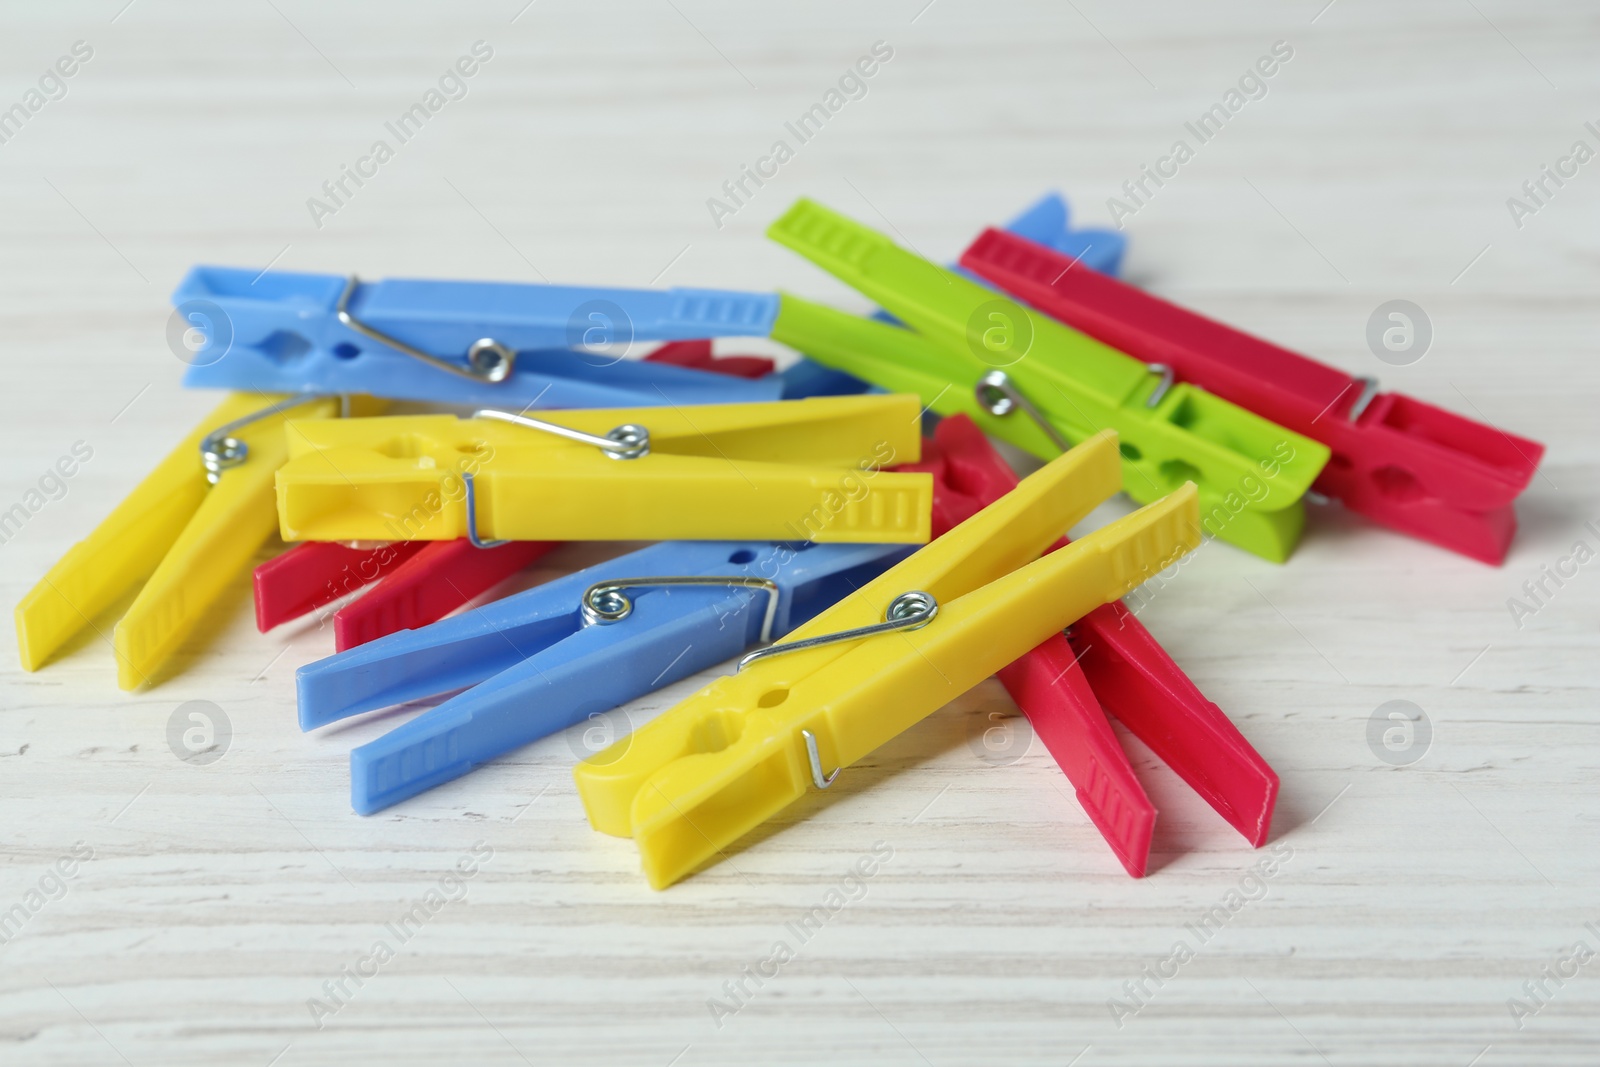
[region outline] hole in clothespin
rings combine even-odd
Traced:
[[[348,342],[341,342],[333,347],[332,352],[337,358],[349,360],[361,355],[361,349],[355,344]]]
[[[1142,451],[1136,446],[1131,443],[1124,442],[1119,445],[1119,451],[1124,458],[1130,461],[1136,462],[1142,459]]]
[[[785,702],[789,694],[789,689],[774,689],[762,694],[757,702],[759,707],[766,708],[775,707]]]
[[[279,363],[291,362],[305,355],[312,347],[311,342],[299,334],[284,330],[277,330],[264,339],[257,347],[262,354]]]
[[[429,461],[419,466],[431,467],[435,465],[431,453],[438,446],[438,442],[432,438],[414,433],[402,433],[373,445],[374,450],[388,457],[396,459],[416,459]]]
[[[722,751],[737,741],[741,735],[743,723],[742,716],[729,717],[714,715],[697,724],[691,739],[694,751],[704,754],[709,754]]]
[[[756,552],[746,549],[742,549],[732,553],[729,557],[729,562],[733,564],[743,565],[752,562],[756,557]]]
[[[1187,481],[1193,481],[1198,483],[1201,479],[1201,472],[1196,466],[1182,459],[1173,459],[1162,463],[1159,469],[1160,476],[1170,485],[1176,487]]]
[[[1407,470],[1393,465],[1383,467],[1373,472],[1372,477],[1375,484],[1383,495],[1398,502],[1414,502],[1426,496],[1426,492],[1421,483]]]

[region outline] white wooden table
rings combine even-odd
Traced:
[[[678,1063],[1397,1064],[1591,1064],[1600,1059],[1600,964],[1567,964],[1577,942],[1600,952],[1596,707],[1600,564],[1588,564],[1518,626],[1506,602],[1600,523],[1596,350],[1600,163],[1590,163],[1517,221],[1506,203],[1600,121],[1594,8],[1577,2],[983,3],[961,0],[775,6],[692,0],[586,5],[555,0],[393,5],[99,0],[70,6],[8,5],[0,35],[0,110],[20,101],[77,41],[91,52],[0,145],[1,511],[22,500],[78,441],[93,454],[0,548],[0,581],[13,604],[214,402],[183,390],[165,335],[170,290],[192,262],[386,275],[776,287],[863,308],[845,289],[762,237],[764,224],[804,193],[880,226],[940,259],[1052,186],[1065,190],[1088,222],[1279,40],[1294,51],[1250,101],[1126,222],[1133,281],[1386,385],[1548,443],[1548,459],[1521,504],[1522,531],[1505,567],[1485,567],[1323,508],[1288,566],[1212,545],[1141,616],[1282,775],[1274,876],[1204,945],[1188,929],[1269,854],[1253,852],[1135,741],[1127,743],[1161,812],[1152,875],[1131,881],[1087,822],[1040,743],[1009,767],[977,759],[971,741],[1009,701],[990,681],[808,798],[725,862],[663,894],[644,886],[632,844],[590,832],[572,785],[573,740],[560,735],[373,818],[348,810],[348,749],[391,728],[393,716],[305,737],[294,723],[293,670],[332,649],[313,623],[257,635],[241,574],[161,685],[129,696],[116,690],[109,647],[91,633],[35,675],[0,657],[0,912],[22,902],[29,917],[0,948],[0,1064]],[[706,205],[880,40],[894,51],[851,100],[718,228]],[[335,205],[322,192],[480,40],[492,51],[465,88]],[[728,993],[877,841],[893,856],[771,979]],[[1404,368],[1379,364],[1364,339],[1369,314],[1392,298],[1420,304],[1436,333],[1426,357]],[[1425,710],[1432,743],[1410,766],[1391,766],[1368,747],[1368,718],[1393,699]],[[232,726],[224,758],[195,767],[168,747],[168,721],[189,700],[213,702]],[[476,873],[402,943],[387,928],[477,848]],[[699,677],[625,709],[636,724],[693,690]],[[1183,938],[1195,956],[1158,982],[1164,963]]]

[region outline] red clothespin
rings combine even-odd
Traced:
[[[414,629],[437,620],[524,568],[556,546],[556,542],[512,542],[480,550],[465,540],[436,542],[398,542],[359,547],[307,541],[258,566],[254,573],[257,624],[262,633],[378,581],[375,589],[340,609],[333,617],[336,650],[341,651],[403,629]]]
[[[1097,271],[1075,268],[1073,261],[1046,247],[997,229],[988,229],[961,256],[961,265],[1008,293],[1096,339],[1147,362],[1171,368],[1176,376],[1330,447],[1333,454],[1313,488],[1385,526],[1495,565],[1503,561],[1516,527],[1514,501],[1532,480],[1545,446],[1396,393],[1378,393],[1376,379],[1350,375],[1180,307]]]
[[[1130,611],[1119,602],[1096,609],[1073,626],[1067,636],[1053,636],[997,675],[1074,786],[1077,798],[1131,876],[1144,876],[1157,813],[1109,724],[1107,713],[1115,716],[1257,848],[1266,841],[1280,779],[1219,708],[1206,699]],[[933,529],[937,537],[1015,487],[1018,477],[966,415],[942,419],[920,463],[897,468],[934,474]]]
[[[360,547],[337,543],[306,542],[259,565],[253,571],[254,596],[257,626],[263,634],[281,623],[303,616],[392,572],[423,547],[424,542],[401,542]]]
[[[771,358],[747,355],[713,356],[711,340],[689,340],[665,343],[645,357],[645,361],[661,363],[701,370],[747,379],[758,379],[774,372],[776,364]]]
[[[555,548],[556,542],[512,542],[488,548],[476,548],[465,540],[437,542],[399,542],[362,547],[320,542],[305,542],[258,566],[253,575],[258,630],[264,632],[383,579],[377,587],[334,614],[335,647],[339,652],[397,631],[417,628],[439,620]],[[773,360],[752,356],[714,356],[709,339],[665,343],[643,359],[743,378],[759,378],[774,371]]]

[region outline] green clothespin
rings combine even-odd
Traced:
[[[988,433],[1046,460],[1107,426],[1117,430],[1121,443],[1125,491],[1139,503],[1150,503],[1191,480],[1199,487],[1202,521],[1208,533],[1277,563],[1288,558],[1305,524],[1303,496],[1328,460],[1329,448],[1185,383],[1174,383],[1169,370],[1131,358],[1023,305],[900,248],[883,235],[803,198],[769,228],[768,235],[862,292],[907,325],[903,328],[862,318],[783,294],[771,336],[817,361],[895,391],[917,393],[928,407],[942,415],[967,413]]]

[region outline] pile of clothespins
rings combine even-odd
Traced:
[[[595,829],[636,839],[650,884],[664,888],[710,862],[738,838],[982,680],[996,673],[1075,786],[1079,800],[1131,875],[1144,874],[1156,815],[1106,719],[1117,716],[1255,846],[1265,841],[1279,784],[1274,772],[1119,600],[1210,536],[1279,562],[1295,548],[1313,490],[1383,525],[1491,564],[1502,560],[1516,526],[1512,503],[1533,477],[1543,446],[1396,394],[1166,302],[1115,279],[1123,242],[1114,232],[1068,229],[1065,203],[1049,196],[1005,229],[987,229],[948,270],[813,202],[800,200],[768,233],[884,308],[864,318],[782,294],[391,280],[195,267],[174,297],[196,337],[185,385],[233,391],[16,609],[22,661],[30,671],[142,581],[112,640],[122,688],[146,684],[275,531],[294,546],[254,571],[261,631],[335,602],[336,654],[298,670],[299,723],[307,731],[359,713],[455,693],[351,756],[353,807],[365,815],[401,802],[530,742],[742,654],[736,669],[576,767],[579,792]],[[457,614],[561,541],[659,542],[588,569]],[[778,374],[767,358],[713,356],[711,338],[768,336],[806,357]],[[1120,489],[1144,507],[1069,544],[1062,535]],[[1047,461],[1020,483],[985,434]],[[389,401],[431,402],[477,413],[383,415]],[[643,360],[624,357],[636,342],[666,342]]]

